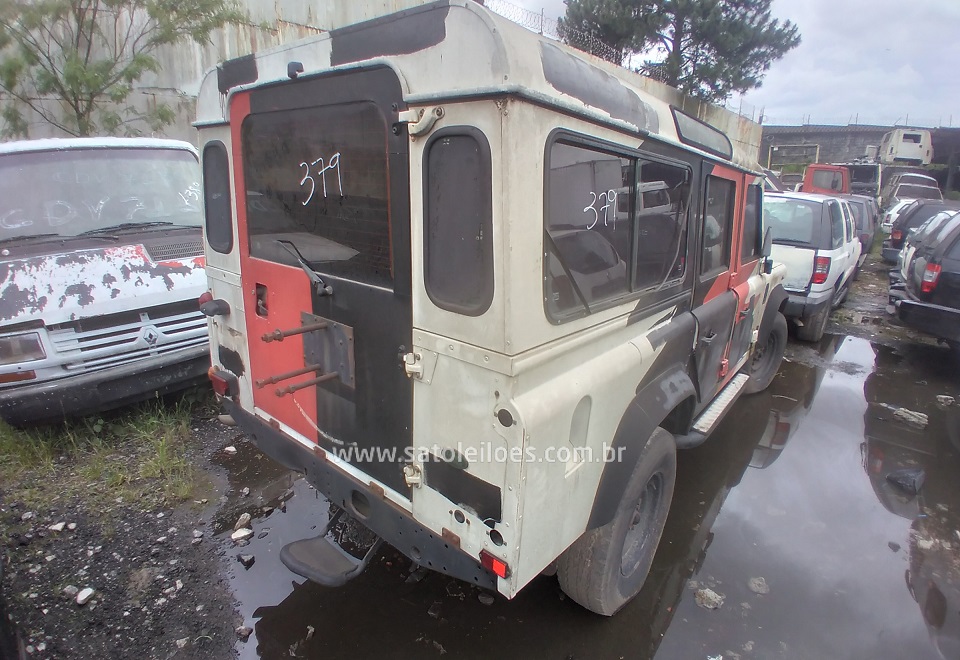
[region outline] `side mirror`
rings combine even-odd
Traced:
[[[772,242],[773,240],[771,228],[768,228],[764,234],[764,238],[761,253],[763,259],[762,268],[763,273],[768,275],[772,273],[774,263],[771,257],[772,249]]]

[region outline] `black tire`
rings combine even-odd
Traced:
[[[676,478],[676,448],[672,434],[658,427],[646,442],[611,522],[597,529],[588,531],[570,546],[558,559],[557,569],[560,586],[569,597],[590,611],[606,616],[613,615],[639,593],[648,574],[667,518]]]
[[[768,388],[779,370],[785,350],[788,334],[787,321],[781,312],[775,312],[776,316],[766,337],[760,339],[746,368],[746,372],[751,377],[744,387],[744,394],[751,394],[760,392]]]
[[[797,338],[809,342],[819,342],[825,331],[830,311],[830,305],[824,305],[817,314],[805,321],[804,325],[798,326],[796,330]]]

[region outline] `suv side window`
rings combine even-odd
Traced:
[[[835,201],[829,201],[828,206],[830,215],[831,229],[831,249],[837,249],[843,246],[844,239],[844,219],[842,210],[839,203]]]
[[[686,256],[686,216],[689,197],[689,169],[561,139],[550,145],[547,177],[547,203],[544,220],[544,296],[547,315],[554,324],[579,317],[643,290],[654,289],[671,280],[682,277]]]
[[[747,187],[747,194],[744,217],[744,221],[741,244],[741,263],[746,264],[756,259],[759,255],[761,250],[760,239],[760,213],[762,206],[762,186],[758,184],[753,184]]]
[[[707,184],[707,198],[702,227],[701,274],[711,273],[729,267],[731,230],[735,197],[735,183],[715,176],[709,176]]]

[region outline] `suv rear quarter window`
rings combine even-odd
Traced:
[[[828,210],[830,219],[831,233],[831,249],[838,249],[842,247],[844,242],[844,217],[842,209],[839,203],[831,200],[828,204]]]

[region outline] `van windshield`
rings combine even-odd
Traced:
[[[0,242],[39,234],[71,237],[86,233],[117,229],[137,229],[136,225],[166,224],[196,228],[202,224],[201,175],[197,158],[190,151],[173,149],[126,148],[91,148],[83,149],[8,153],[0,156]]]
[[[765,196],[763,200],[763,226],[771,230],[773,242],[783,244],[817,247],[822,214],[822,206],[820,202],[813,201]]]

